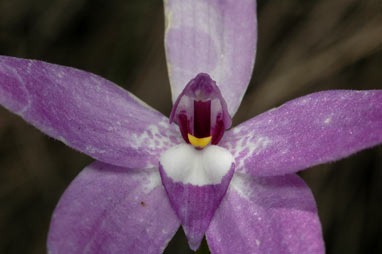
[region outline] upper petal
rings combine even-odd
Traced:
[[[166,22],[165,39],[167,62],[172,92],[172,98],[174,103],[188,82],[199,73],[208,73],[218,85],[227,103],[229,113],[232,117],[237,110],[249,82],[255,59],[257,32],[256,1],[252,0],[229,0],[225,1],[213,0],[199,0],[187,1],[165,0],[165,8]]]
[[[84,169],[64,193],[53,214],[48,237],[48,254],[66,254],[127,253],[162,253],[167,244],[176,232],[180,224],[178,219],[170,205],[165,191],[160,181],[158,170],[141,170],[122,168],[98,162],[95,162]]]
[[[311,94],[294,100],[251,119],[236,127],[226,133],[220,144],[232,152],[236,160],[236,171],[243,171],[255,176],[278,175],[294,172],[319,164],[340,159],[363,149],[382,143],[382,90],[358,91],[333,90]]]
[[[179,136],[175,127],[169,125],[167,118],[160,113],[154,110],[129,93],[109,81],[88,72],[38,61],[0,56],[0,103],[8,109],[20,116],[48,135],[55,138],[76,149],[102,161],[116,165],[135,167],[147,167],[157,164],[160,153],[176,143]]]
[[[242,254],[246,253],[250,254],[263,253],[275,254],[292,253],[298,254],[302,253],[317,254],[324,253],[324,247],[321,228],[314,199],[310,190],[302,180],[296,175],[291,175],[272,177],[253,177],[235,174],[225,197],[216,212],[206,233],[207,240],[211,253],[228,254],[233,253]]]

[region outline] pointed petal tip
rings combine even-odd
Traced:
[[[191,250],[196,251],[199,249],[204,236],[204,235],[201,237],[192,239],[188,238],[188,243]]]
[[[196,235],[191,233],[189,227],[182,226],[182,229],[186,237],[189,247],[192,251],[196,251],[199,249],[205,235],[205,233],[203,233]]]

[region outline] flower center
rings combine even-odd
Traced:
[[[180,129],[183,139],[188,143],[199,149],[202,149],[210,143],[216,145],[222,138],[225,130],[231,126],[232,122],[231,118],[228,113],[227,106],[215,81],[212,80],[208,74],[200,73],[188,83],[177,99],[172,110],[170,117],[170,122],[176,122]]]

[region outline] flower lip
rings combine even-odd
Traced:
[[[211,144],[217,144],[223,136],[225,130],[231,126],[232,120],[228,112],[226,103],[222,96],[218,87],[208,74],[203,73],[199,73],[196,77],[189,82],[177,99],[170,115],[170,122],[176,122],[180,129],[183,139],[188,143],[190,143],[189,135],[199,139],[211,137]]]

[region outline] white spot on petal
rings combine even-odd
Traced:
[[[146,193],[150,193],[153,189],[161,184],[161,182],[160,175],[156,172],[154,173],[152,173],[148,174],[147,181],[143,187],[143,191]]]

